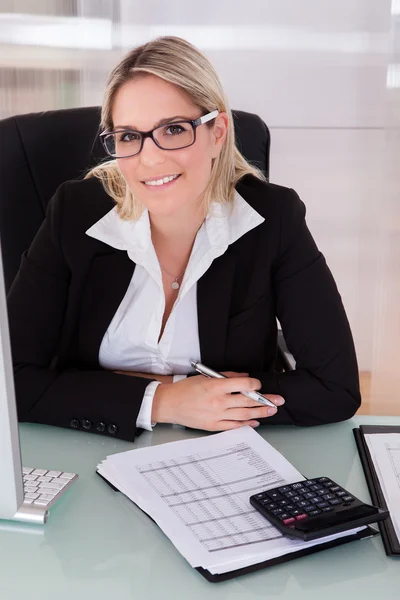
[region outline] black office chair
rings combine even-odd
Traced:
[[[89,168],[99,163],[106,155],[98,136],[100,116],[100,107],[88,107],[14,116],[0,121],[0,232],[6,289],[9,289],[19,268],[22,253],[29,247],[45,216],[47,204],[60,184],[65,181],[83,177]],[[233,111],[237,144],[244,156],[263,171],[268,178],[269,170],[270,136],[268,128],[258,115],[240,111]],[[292,370],[295,365],[280,331],[276,365],[277,370]]]

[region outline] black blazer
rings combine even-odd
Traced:
[[[285,406],[265,422],[316,425],[350,418],[360,406],[358,370],[350,328],[334,280],[305,223],[305,206],[294,191],[247,176],[237,185],[237,190],[251,206],[265,218],[264,222],[230,245],[225,254],[216,259],[197,283],[198,320],[201,358],[204,363],[218,370],[246,371],[262,380],[262,392],[280,394],[287,400]],[[98,357],[101,341],[129,285],[135,266],[125,251],[117,250],[86,235],[85,231],[115,205],[98,180],[92,179],[63,183],[49,203],[47,216],[29,250],[23,254],[20,270],[9,293],[9,318],[19,420],[90,430],[132,440],[136,431],[136,420],[148,379],[115,374],[100,367]],[[277,341],[276,316],[280,321],[287,344],[297,363],[296,371],[278,373],[273,371]]]

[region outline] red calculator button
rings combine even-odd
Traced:
[[[284,520],[283,521],[283,522],[285,525],[295,522],[295,518],[291,517],[289,518],[288,518]]]
[[[302,514],[301,514],[297,516],[296,515],[296,520],[302,520],[308,517],[308,515],[304,513]]]

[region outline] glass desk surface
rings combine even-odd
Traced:
[[[134,444],[91,434],[32,424],[20,424],[23,465],[33,467],[78,472],[80,478],[52,509],[47,525],[39,526],[0,521],[0,598],[7,600],[26,599],[57,600],[158,598],[179,600],[188,597],[192,600],[207,598],[251,600],[266,597],[327,600],[332,598],[346,600],[351,598],[392,600],[400,598],[400,564],[397,559],[385,556],[380,536],[324,551],[225,582],[210,584],[189,565],[157,526],[127,498],[111,489],[95,472],[96,465],[107,455],[135,448],[201,435],[199,431],[187,430],[180,427],[158,425],[153,432],[144,432]],[[344,423],[308,428],[260,426],[258,431],[307,477],[328,475],[365,501],[371,502],[351,429],[361,424],[400,424],[400,417],[358,416]]]

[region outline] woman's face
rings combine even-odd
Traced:
[[[158,147],[151,138],[146,138],[141,152],[133,157],[117,159],[118,165],[129,187],[137,199],[154,215],[169,216],[179,213],[184,215],[197,206],[197,200],[205,189],[210,177],[212,160],[218,156],[226,136],[227,124],[227,113],[221,113],[213,122],[212,128],[205,124],[198,127],[196,131],[196,140],[194,144],[186,148],[175,150],[164,150]],[[126,83],[118,91],[115,98],[112,113],[113,125],[114,129],[128,126],[132,129],[146,132],[156,127],[161,120],[193,120],[203,115],[180,88],[152,75],[148,75]],[[155,186],[147,183],[177,174],[177,178],[168,183]]]

